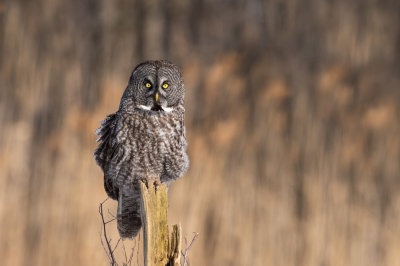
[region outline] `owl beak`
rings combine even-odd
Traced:
[[[155,95],[155,101],[158,102],[159,96],[158,91]]]

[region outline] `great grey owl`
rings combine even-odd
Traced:
[[[95,160],[104,172],[104,187],[109,197],[118,201],[117,224],[120,236],[124,238],[136,236],[141,228],[141,217],[139,180],[143,179],[158,180],[167,185],[184,174],[188,167],[189,161],[186,152],[187,143],[185,135],[184,118],[184,97],[185,91],[182,76],[177,66],[167,61],[147,61],[138,65],[131,74],[128,85],[123,94],[118,112],[107,116],[96,133],[99,137],[96,142],[100,142],[94,153]]]

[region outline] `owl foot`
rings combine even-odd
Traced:
[[[154,184],[155,191],[157,191],[159,186],[161,186],[161,182],[159,178],[155,179],[153,184]]]
[[[146,186],[146,188],[149,188],[149,179],[147,178],[140,178],[140,181],[144,183]]]
[[[157,192],[159,186],[161,186],[161,184],[162,184],[160,179],[159,178],[155,178],[155,179],[144,177],[146,178],[142,178],[139,180],[145,184],[148,189],[149,187],[149,183],[152,182],[153,182],[154,187]]]

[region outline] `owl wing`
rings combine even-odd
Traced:
[[[120,146],[116,140],[115,134],[115,130],[117,123],[118,114],[115,113],[108,116],[101,122],[101,126],[96,131],[96,133],[99,137],[96,142],[100,142],[97,148],[94,153],[94,157],[98,165],[100,166],[104,173],[104,184],[105,190],[109,197],[116,200],[118,199],[118,194],[119,190],[114,181],[115,179],[116,166],[113,162],[113,158],[118,157],[122,151]]]

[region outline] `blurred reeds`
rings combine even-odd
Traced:
[[[117,110],[121,96],[133,67],[143,59],[167,58],[183,67],[186,89],[186,121],[191,167],[186,176],[172,185],[169,191],[169,223],[181,222],[188,239],[194,231],[201,233],[189,254],[192,265],[400,265],[400,109],[400,2],[393,0],[382,1],[362,0],[349,1],[285,0],[267,1],[155,0],[79,1],[43,0],[31,1],[13,0],[0,3],[0,265],[107,265],[107,259],[100,242],[101,221],[97,212],[99,203],[105,199],[101,170],[95,164],[92,153],[96,145],[94,131],[106,115]]]

